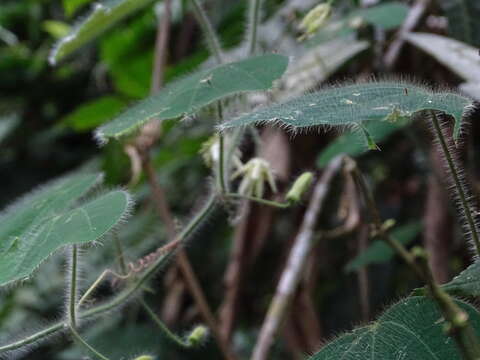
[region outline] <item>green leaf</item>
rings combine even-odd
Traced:
[[[241,92],[257,90],[268,90],[272,85],[273,81],[281,77],[285,71],[288,64],[288,57],[274,54],[252,57],[242,61],[222,65],[195,73],[187,77],[172,83],[164,88],[156,94],[140,102],[126,111],[111,122],[97,129],[96,134],[97,138],[103,142],[110,138],[118,138],[131,133],[153,118],[161,120],[169,119],[192,114],[207,105],[226,96]]]
[[[456,74],[467,81],[476,82],[480,82],[480,67],[478,49],[462,42],[446,37],[434,34],[422,33],[411,33],[406,35],[406,40],[424,51],[433,57]]]
[[[89,3],[93,1],[94,0],[63,0],[63,5],[65,13],[67,17],[71,17],[78,10],[82,7]]]
[[[312,38],[307,41],[307,46],[316,45],[331,40],[334,38],[342,37],[354,33],[358,28],[357,20],[359,19],[364,22],[381,27],[385,30],[391,30],[400,26],[404,21],[408,13],[408,6],[399,2],[392,1],[387,3],[374,6],[353,11],[345,15],[345,17],[340,20],[331,22],[317,32]]]
[[[359,127],[369,121],[395,120],[401,117],[410,118],[419,111],[430,109],[442,111],[453,116],[456,120],[455,136],[458,136],[464,108],[472,103],[470,99],[451,92],[435,92],[429,89],[407,83],[380,81],[381,82],[364,83],[328,88],[322,91],[310,94],[251,113],[221,125],[220,129],[225,129],[257,123],[278,123],[294,129],[321,126]]]
[[[123,19],[152,2],[152,0],[107,0],[102,3],[96,3],[93,8],[90,14],[73,28],[71,32],[57,43],[52,50],[49,56],[49,61],[53,66],[60,60],[95,38]]]
[[[478,20],[480,17],[480,2],[477,0],[437,0],[443,10],[448,20],[449,35],[457,39],[476,46],[480,46],[480,26]]]
[[[88,131],[97,127],[119,113],[125,106],[126,102],[120,98],[115,96],[105,96],[81,105],[63,119],[61,123],[70,127],[77,131]]]
[[[389,360],[397,359],[446,360],[461,360],[462,357],[453,339],[445,334],[444,329],[445,321],[436,304],[431,300],[425,297],[410,297],[401,301],[390,308],[372,324],[342,336],[323,347],[319,352],[309,359],[314,360],[330,360],[334,359],[351,360],[372,360],[376,359]],[[480,315],[475,308],[464,302],[455,300],[458,305],[467,312],[470,321],[476,333],[480,335]]]
[[[480,296],[480,261],[477,260],[449,282],[443,285],[442,284],[442,288],[451,295],[469,297],[473,297]],[[426,288],[417,288],[411,294],[418,295],[426,295]]]
[[[67,36],[70,31],[71,30],[69,25],[63,22],[54,20],[47,20],[42,23],[42,28],[54,38],[59,39],[65,36]]]
[[[381,4],[353,12],[349,18],[350,21],[357,17],[361,17],[366,22],[383,28],[386,30],[390,30],[399,27],[404,21],[408,13],[408,6],[402,3],[393,1],[387,3]]]
[[[317,159],[317,166],[321,168],[325,167],[333,158],[340,154],[346,154],[352,157],[355,157],[363,154],[369,150],[365,145],[364,136],[360,133],[356,131],[346,133],[339,136],[335,139],[323,150],[322,150]],[[363,125],[368,131],[371,137],[376,144],[380,144],[385,141],[394,133],[404,127],[408,123],[405,121],[392,122],[386,121],[381,121],[377,122],[368,122]]]
[[[0,285],[4,285],[14,281],[28,278],[39,265],[58,249],[69,244],[81,244],[97,240],[114,227],[128,212],[130,203],[129,195],[123,191],[113,191],[86,203],[79,203],[82,197],[100,181],[101,177],[97,174],[89,175],[73,175],[62,178],[27,195],[9,207],[0,217]]]
[[[377,264],[386,262],[393,258],[395,254],[389,245],[380,240],[375,240],[367,249],[352,260],[345,266],[345,271],[350,272],[355,271],[367,265],[376,263]],[[391,233],[392,236],[404,245],[407,245],[414,240],[421,230],[423,226],[418,222],[414,222],[395,228]]]

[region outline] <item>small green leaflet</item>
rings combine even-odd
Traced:
[[[369,150],[365,145],[363,134],[357,131],[356,131],[343,134],[334,139],[326,148],[321,151],[317,159],[317,166],[321,168],[325,167],[332,159],[341,154],[346,154],[352,157],[360,156]],[[407,122],[405,121],[398,121],[394,123],[387,121],[381,121],[377,122],[368,122],[364,124],[364,126],[377,145],[386,140],[393,134],[405,126]]]
[[[444,329],[445,322],[436,304],[427,297],[410,297],[401,301],[390,308],[372,324],[355,330],[340,337],[325,346],[309,360],[331,360],[335,359],[350,360],[391,360],[395,359],[442,360],[461,360],[462,357],[453,339],[445,334]],[[470,322],[478,336],[480,332],[480,315],[475,308],[464,302],[456,300],[455,302],[468,314]]]
[[[52,50],[49,56],[49,61],[53,66],[60,60],[92,40],[117,23],[138,10],[153,2],[153,0],[108,0],[101,3],[95,3],[90,14],[84,19],[74,26],[71,32],[65,37],[59,40]]]
[[[27,195],[6,209],[0,217],[1,226],[0,231],[0,286],[15,281],[28,278],[39,265],[57,250],[68,244],[80,244],[96,241],[104,235],[127,215],[131,202],[128,193],[119,190],[109,192],[88,202],[79,201],[102,179],[100,175],[96,174],[82,175],[75,174],[60,179],[37,190]]]
[[[222,65],[192,74],[167,86],[154,95],[140,102],[127,110],[111,122],[104,125],[97,129],[96,136],[102,143],[111,138],[118,138],[131,133],[153,118],[160,120],[170,119],[193,114],[201,108],[215,101],[232,94],[249,91],[262,90],[267,90],[272,87],[273,81],[281,77],[287,68],[289,58],[276,54],[268,54],[249,58],[245,60]]]
[[[406,83],[399,82],[379,81],[381,82],[361,83],[329,88],[282,103],[274,105],[246,115],[221,125],[220,130],[259,123],[277,123],[293,129],[323,126],[359,127],[369,121],[379,121],[386,120],[395,122],[402,117],[410,118],[417,112],[430,109],[442,111],[454,117],[456,121],[455,126],[455,136],[458,136],[464,109],[473,103],[470,99],[451,92],[435,92],[428,89]]]
[[[375,240],[365,251],[361,253],[348,263],[345,268],[345,272],[351,272],[359,269],[367,265],[373,264],[384,263],[390,260],[395,255],[394,250],[392,250],[390,246],[381,240]],[[406,245],[413,241],[421,230],[421,223],[417,222],[412,222],[395,228],[391,231],[391,235],[397,240],[404,245]]]

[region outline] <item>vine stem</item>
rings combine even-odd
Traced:
[[[208,46],[212,54],[215,58],[218,64],[221,64],[223,61],[223,55],[218,37],[214,30],[214,29],[203,8],[198,0],[191,0],[194,10],[195,15],[202,29],[202,31],[206,38]]]
[[[315,186],[313,194],[288,259],[265,318],[256,344],[251,359],[254,360],[266,360],[275,336],[279,329],[290,304],[301,277],[307,258],[314,243],[314,230],[332,181],[343,165],[343,155],[332,160],[320,179]]]
[[[480,238],[475,224],[474,217],[472,213],[462,181],[461,182],[459,171],[456,163],[453,158],[452,150],[450,150],[446,139],[435,111],[430,111],[431,120],[433,125],[433,129],[437,138],[449,171],[454,187],[459,198],[462,209],[462,212],[465,216],[466,221],[478,255],[480,255]]]
[[[69,321],[70,327],[76,327],[76,312],[77,290],[77,277],[78,255],[78,250],[77,245],[73,244],[71,248],[71,256],[70,260],[71,264],[70,273],[70,284],[68,304],[68,309]]]
[[[97,357],[102,360],[110,360],[110,359],[103,355],[92,347],[88,342],[83,339],[73,326],[70,326],[69,329],[72,335],[76,341],[87,349],[93,354]]]
[[[156,259],[154,263],[149,267],[131,284],[112,299],[102,304],[93,307],[83,312],[79,312],[77,315],[79,319],[89,319],[100,315],[113,309],[129,300],[132,295],[160,269],[164,263],[174,255],[175,251],[170,251]],[[179,244],[184,243],[203,221],[209,217],[214,212],[217,207],[219,202],[216,195],[212,194],[207,201],[204,206],[192,219],[180,234],[176,238],[174,242]],[[17,349],[36,342],[44,338],[69,327],[69,322],[61,321],[27,337],[9,344],[0,346],[0,353]]]
[[[416,274],[419,278],[427,284],[428,292],[431,297],[435,301],[448,325],[447,334],[453,338],[457,346],[466,360],[476,360],[480,359],[480,344],[468,319],[467,313],[461,309],[445,291],[435,282],[429,266],[427,253],[422,249],[416,246],[411,253],[398,241],[389,234],[387,229],[382,222],[379,212],[375,203],[373,194],[353,159],[347,157],[346,162],[346,169],[352,176],[355,180],[360,192],[364,197],[366,206],[373,226],[373,235],[379,237],[391,247],[407,264]]]
[[[227,193],[225,196],[227,197],[240,199],[244,199],[252,201],[269,206],[270,206],[283,209],[290,207],[292,204],[288,202],[284,203],[282,203],[265,199],[247,195],[244,195],[236,193]]]
[[[85,341],[76,330],[77,316],[76,317],[77,307],[76,301],[77,299],[77,292],[78,258],[78,248],[76,244],[72,245],[70,277],[69,301],[68,312],[68,317],[69,321],[68,326],[69,330],[73,337],[78,343],[86,348],[101,360],[110,360],[101,354]]]
[[[191,348],[193,345],[189,342],[184,340],[170,330],[161,320],[142,298],[141,302],[142,306],[150,317],[156,324],[168,339],[177,345],[182,348]]]
[[[248,52],[250,56],[255,53],[257,42],[257,32],[260,21],[260,16],[261,10],[262,0],[250,0],[249,5],[250,3],[249,10],[249,19],[248,43]]]

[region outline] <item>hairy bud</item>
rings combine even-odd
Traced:
[[[192,331],[187,337],[187,341],[190,345],[194,347],[204,342],[206,339],[208,335],[208,328],[202,325],[198,325],[200,326],[195,327]]]
[[[298,177],[287,194],[286,197],[287,202],[296,203],[300,201],[303,195],[310,187],[313,181],[313,173],[309,172],[306,172]]]

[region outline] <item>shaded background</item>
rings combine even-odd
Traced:
[[[53,68],[48,63],[48,54],[57,38],[64,36],[68,26],[89,12],[89,0],[1,0],[0,9],[0,203],[2,207],[39,184],[83,166],[104,170],[109,187],[126,186],[131,175],[129,160],[118,141],[99,148],[92,136],[92,130],[150,92],[157,21],[162,12],[162,2],[151,4]],[[409,269],[378,244],[369,249],[368,229],[355,203],[351,188],[339,186],[331,195],[317,230],[330,234],[318,242],[309,259],[307,269],[272,355],[272,359],[301,359],[317,350],[329,337],[372,319],[386,306],[420,285]],[[260,40],[261,52],[275,51],[292,56],[292,64],[305,64],[289,75],[281,99],[330,82],[397,75],[428,84],[451,88],[476,79],[480,64],[472,65],[471,78],[463,78],[425,52],[406,42],[391,63],[388,57],[409,11],[421,2],[405,1],[401,11],[379,9],[362,13],[368,6],[393,5],[387,1],[336,0],[331,23],[343,23],[339,31],[325,27],[307,41],[299,42],[299,22],[316,1],[265,0]],[[304,211],[304,206],[282,211],[251,204],[230,213],[219,213],[186,249],[212,308],[218,313],[219,324],[241,359],[250,354]],[[374,190],[383,218],[397,220],[396,236],[409,245],[421,243],[430,251],[435,278],[444,283],[471,262],[452,213],[446,189],[438,181],[443,172],[436,153],[430,149],[430,136],[421,122],[394,131],[372,130],[381,150],[355,155]],[[198,151],[211,134],[215,121],[206,110],[193,121],[166,121],[152,155],[159,180],[166,190],[174,216],[183,222],[202,202],[209,173]],[[135,302],[118,314],[113,313],[85,330],[86,338],[116,360],[148,351],[166,359],[222,358],[212,339],[199,350],[179,351],[158,332]],[[33,280],[0,293],[0,340],[4,341],[63,315],[63,257],[60,251],[40,268]],[[279,129],[262,128],[260,152],[274,167],[281,191],[286,191],[294,178],[305,170],[321,171],[332,154],[362,147],[362,140],[355,135],[344,143],[334,142],[339,134],[321,131],[293,136]],[[172,28],[165,77],[166,83],[209,63],[209,57],[198,25],[186,1],[172,1]],[[202,319],[173,265],[154,281],[148,301],[172,328],[182,334]],[[143,177],[133,191],[137,201],[136,214],[119,233],[130,261],[153,250],[165,233],[154,212]],[[479,46],[480,24],[463,25],[480,14],[472,0],[469,19],[456,17],[455,9],[443,12],[452,1],[429,1],[415,25],[415,30],[453,37],[473,46]],[[224,48],[233,57],[241,55],[245,26],[246,0],[208,0],[203,3],[221,37]],[[91,283],[105,267],[115,267],[109,240],[102,246],[85,251],[84,283]],[[81,359],[83,353],[65,338],[40,345],[27,359]],[[478,190],[476,154],[478,127],[474,120],[462,156],[474,185]],[[254,153],[254,142],[248,138],[241,147],[244,160]],[[106,285],[98,296],[108,296],[112,290]]]

